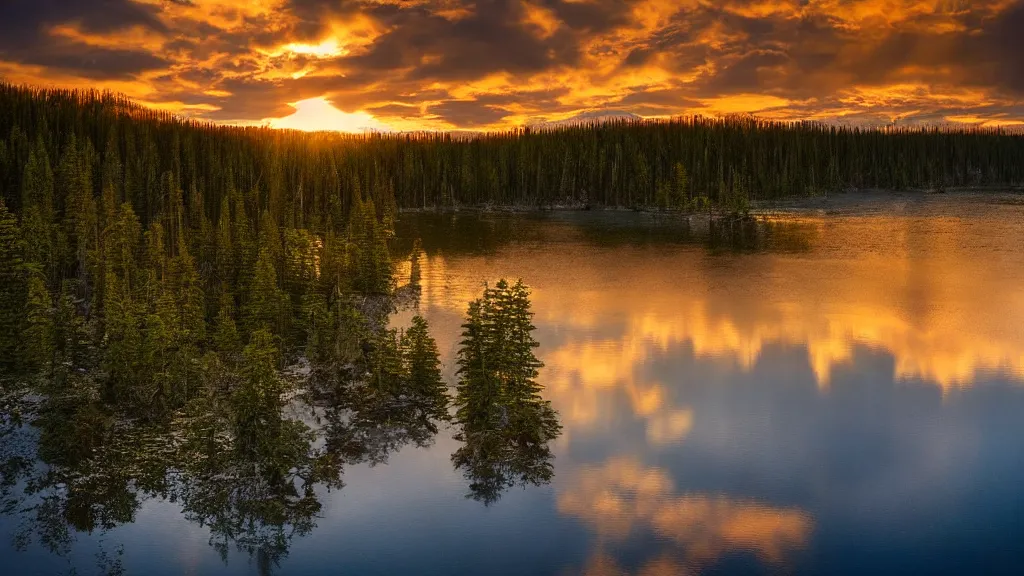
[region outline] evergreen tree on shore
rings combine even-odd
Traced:
[[[23,257],[23,239],[16,218],[8,209],[4,201],[0,198],[0,371],[8,373],[13,371],[18,367],[19,351],[19,332],[21,328],[27,294],[27,277]]]
[[[486,503],[494,502],[505,489],[516,484],[540,484],[549,482],[553,475],[552,457],[548,444],[561,433],[556,411],[541,395],[542,388],[536,380],[543,365],[533,353],[538,344],[534,339],[528,288],[520,281],[513,285],[502,279],[492,288],[485,288],[482,298],[470,303],[458,354],[458,377],[455,423],[457,428],[456,438],[465,443],[451,456],[456,468],[461,469],[470,481],[470,496]]]

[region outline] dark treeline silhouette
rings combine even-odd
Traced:
[[[254,216],[268,210],[280,226],[339,233],[357,197],[373,199],[378,209],[489,205],[657,207],[690,210],[711,207],[742,211],[748,200],[809,195],[852,187],[893,189],[980,186],[1018,186],[1024,183],[1024,135],[980,128],[856,128],[807,123],[780,123],[747,118],[684,117],[668,121],[624,121],[541,130],[520,129],[461,138],[442,133],[345,135],[220,126],[148,110],[122,97],[95,92],[39,90],[0,83],[0,191],[11,210],[20,214],[25,167],[34,151],[56,169],[65,153],[75,149],[92,176],[88,186],[97,198],[109,185],[115,200],[130,202],[144,227],[174,203],[175,188],[182,190],[182,219],[197,227],[201,218],[218,221],[225,196],[234,212],[236,195]],[[70,208],[61,188],[53,201],[57,215]]]

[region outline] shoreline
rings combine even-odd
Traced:
[[[831,207],[842,207],[850,201],[863,200],[880,200],[898,198],[920,198],[982,195],[1024,195],[1024,187],[1002,186],[975,186],[951,188],[941,190],[916,188],[900,190],[871,188],[867,189],[850,189],[814,196],[794,196],[771,199],[750,199],[749,209],[744,213],[730,211],[719,208],[699,211],[661,208],[654,206],[635,207],[569,204],[526,205],[520,204],[410,207],[399,208],[397,214],[418,214],[425,213],[454,214],[462,212],[474,214],[530,214],[564,212],[578,212],[635,213],[689,216],[704,216],[723,219],[745,219],[772,215],[775,210],[808,209]]]

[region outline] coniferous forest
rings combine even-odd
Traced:
[[[0,141],[0,506],[22,518],[14,540],[19,548],[37,544],[67,555],[80,535],[130,524],[145,501],[154,497],[179,502],[186,518],[210,531],[210,544],[225,556],[232,547],[249,552],[265,572],[287,554],[291,540],[315,528],[322,491],[342,489],[344,468],[383,463],[403,446],[430,446],[442,426],[459,427],[468,446],[451,457],[458,468],[471,453],[472,467],[465,470],[470,497],[490,503],[515,484],[540,484],[551,480],[549,441],[559,433],[555,412],[540,399],[527,291],[520,283],[514,298],[489,307],[502,315],[487,318],[488,332],[473,341],[489,355],[461,365],[482,378],[460,386],[455,417],[428,322],[418,315],[407,329],[388,329],[390,314],[419,294],[419,248],[417,241],[410,254],[410,275],[399,279],[389,245],[398,208],[392,182],[348,153],[360,149],[356,141],[250,129],[223,129],[154,115],[115,97],[3,87],[3,130],[11,138]],[[101,551],[101,571],[119,573],[117,554]],[[523,363],[519,377],[496,372],[492,359],[505,358],[505,369]],[[511,295],[505,282],[484,293]],[[495,410],[512,410],[510,419],[494,419]]]
[[[340,489],[345,465],[382,462],[403,445],[427,446],[444,424],[463,445],[451,458],[469,482],[470,497],[491,504],[510,486],[547,483],[554,475],[549,444],[561,432],[556,412],[541,396],[528,288],[502,280],[469,305],[458,353],[458,382],[451,399],[441,371],[437,344],[420,316],[404,331],[386,328],[399,296],[418,293],[420,246],[413,247],[409,278],[397,278],[392,226],[402,209],[498,206],[747,211],[750,201],[820,194],[854,188],[1016,187],[1024,183],[1024,136],[988,130],[868,129],[736,119],[686,118],[661,122],[626,122],[457,137],[438,133],[346,136],[212,125],[148,110],[121,97],[105,93],[33,89],[0,83],[0,382],[0,451],[3,505],[32,516],[19,538],[60,550],[71,545],[75,534],[129,523],[145,498],[158,495],[181,502],[187,518],[211,530],[211,543],[225,553],[230,544],[248,550],[268,565],[286,554],[291,537],[312,531],[320,507],[316,488]],[[14,439],[30,425],[39,431],[34,454]],[[285,415],[298,396],[305,400],[302,418]]]
[[[460,139],[448,134],[378,134],[355,136],[219,126],[150,111],[122,97],[106,93],[29,88],[0,83],[0,276],[4,277],[0,321],[13,328],[0,333],[0,359],[6,372],[52,369],[81,351],[53,331],[83,332],[70,340],[102,343],[107,395],[117,395],[131,375],[143,369],[162,375],[150,390],[124,390],[144,413],[181,405],[189,365],[177,356],[201,356],[210,346],[239,355],[252,334],[265,330],[283,357],[328,344],[327,334],[349,320],[352,296],[388,295],[395,287],[388,244],[396,214],[403,208],[497,205],[746,210],[750,200],[810,195],[850,188],[929,188],[1024,185],[1024,136],[985,130],[892,129],[864,130],[809,124],[776,124],[747,119],[686,118],[667,122],[632,122],[489,134]],[[75,325],[51,327],[57,317]]]

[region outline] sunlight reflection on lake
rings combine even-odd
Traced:
[[[764,222],[713,226],[699,218],[619,212],[533,214],[403,214],[397,226],[396,255],[422,239],[422,292],[417,309],[398,312],[392,324],[404,327],[416,312],[425,316],[437,341],[448,383],[456,383],[455,360],[467,304],[500,278],[521,278],[530,286],[544,393],[559,413],[563,432],[552,444],[555,477],[549,485],[510,489],[488,507],[467,497],[466,478],[452,466],[451,455],[460,445],[444,427],[427,448],[407,445],[376,460],[345,465],[342,488],[316,493],[323,505],[310,532],[294,539],[275,574],[641,574],[1017,574],[1024,563],[1024,491],[1024,252],[1024,203],[1015,195],[884,196],[833,199],[781,210]],[[208,544],[208,530],[188,521],[174,502],[152,498],[127,522],[102,536],[124,546],[128,574],[255,573],[269,568],[233,549],[220,556]],[[14,557],[15,573],[53,573],[65,566],[34,549]]]

